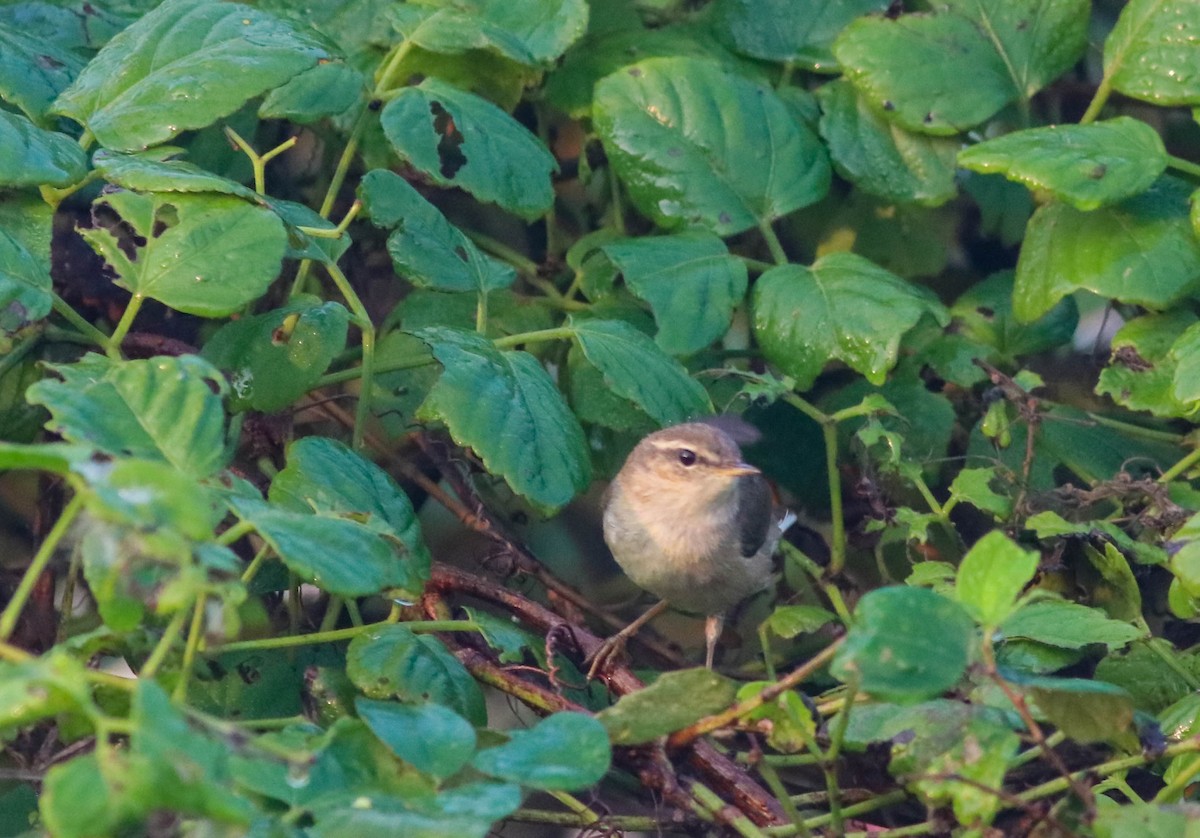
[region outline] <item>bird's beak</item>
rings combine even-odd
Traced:
[[[719,473],[732,477],[741,476],[757,475],[761,473],[760,469],[749,464],[743,462],[719,469]]]

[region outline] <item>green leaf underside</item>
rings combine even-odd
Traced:
[[[979,0],[952,0],[936,13],[905,14],[894,20],[880,17],[862,17],[845,27],[832,49],[846,77],[872,107],[908,130],[941,135],[956,134],[986,120],[1013,101],[1027,99],[1074,64],[1085,50],[1090,4],[1085,0],[1009,0],[1001,5]],[[914,55],[937,56],[937,61],[912,61]]]
[[[822,109],[820,133],[828,144],[835,169],[840,175],[866,191],[888,200],[919,203],[930,206],[940,205],[956,195],[955,158],[959,144],[954,140],[913,133],[885,120],[862,100],[847,81],[837,80],[821,87],[817,93]]]
[[[541,216],[554,202],[550,175],[557,169],[554,159],[537,138],[501,109],[481,98],[434,78],[428,78],[418,86],[402,88],[380,113],[383,130],[396,152],[438,185],[460,187],[482,201],[493,203],[528,220]]]
[[[204,127],[236,110],[246,101],[331,57],[323,43],[267,13],[235,3],[211,3],[206,0],[168,0],[113,38],[54,102],[54,110],[83,124],[105,148],[130,152],[162,142],[186,130]]]
[[[1058,202],[1041,206],[1030,220],[1018,263],[1013,297],[1015,314],[1024,322],[1040,317],[1065,296],[1081,288],[1117,300],[1162,310],[1200,286],[1200,247],[1189,224],[1186,187],[1170,178],[1161,178],[1149,190],[1117,205],[1085,213]]]
[[[582,430],[547,372],[533,356],[521,351],[500,351],[478,334],[446,328],[426,328],[415,335],[429,345],[444,370],[418,411],[418,419],[444,421],[456,443],[474,449],[490,472],[503,477],[515,491],[547,510],[563,506],[590,482],[591,470]]]
[[[288,239],[282,221],[274,212],[227,195],[170,193],[144,195],[117,193],[105,198],[147,243],[130,259],[113,233],[103,228],[81,229],[81,236],[117,271],[118,284],[137,295],[157,300],[172,308],[205,317],[227,316],[261,295],[277,276]],[[165,229],[156,229],[158,223],[165,225]]]
[[[670,354],[686,355],[708,346],[728,329],[735,308],[742,303],[748,283],[747,270],[743,261],[731,254],[718,236],[703,231],[688,231],[676,235],[617,240],[599,247],[621,273],[629,290],[651,306],[658,328],[654,341]]]
[[[963,150],[958,156],[959,166],[985,174],[996,173],[1034,189],[1045,190],[1079,210],[1087,211],[1119,202],[1145,191],[1166,170],[1167,154],[1156,131],[1140,120],[1122,116],[1111,120],[1085,125],[1049,126],[1024,130],[992,139]]]
[[[584,355],[603,375],[605,383],[618,395],[633,402],[663,426],[681,422],[711,413],[712,407],[704,388],[690,376],[679,362],[663,353],[646,335],[624,321],[583,319],[571,317],[569,324]]]
[[[29,388],[28,400],[46,407],[52,415],[46,426],[70,442],[88,443],[112,455],[126,455],[165,460],[192,478],[205,478],[225,465],[225,417],[222,400],[228,388],[219,371],[197,356],[160,357],[143,360],[113,362],[102,356],[90,354],[74,364],[50,366],[63,380],[46,379]]]
[[[358,191],[374,223],[384,227],[396,227],[386,243],[397,273],[417,286],[444,291],[470,291],[485,292],[511,286],[517,274],[512,267],[483,253],[463,232],[449,222],[439,210],[427,201],[403,178],[387,170],[373,170],[364,177]]]
[[[872,384],[882,384],[889,369],[895,364],[901,338],[924,314],[931,314],[940,322],[947,322],[946,312],[926,290],[910,284],[865,259],[850,253],[834,253],[817,260],[810,268],[794,264],[770,269],[758,279],[753,294],[754,332],[768,359],[796,379],[797,389],[808,389],[829,360],[837,358],[864,375]]]
[[[255,202],[259,202],[259,196],[251,189],[235,181],[217,175],[185,161],[160,158],[159,150],[143,154],[126,154],[100,149],[93,156],[93,166],[108,182],[138,192],[211,192],[231,195]]]
[[[52,43],[23,31],[6,21],[0,21],[0,54],[5,57],[0,63],[0,98],[17,106],[31,119],[42,123],[52,102],[71,82],[83,67],[86,62],[71,49]]]
[[[830,185],[830,168],[823,146],[812,130],[800,123],[772,88],[732,73],[713,61],[688,58],[653,58],[634,64],[610,75],[596,84],[593,119],[611,162],[638,209],[666,230],[697,224],[721,236],[732,235],[787,214],[824,197]]]

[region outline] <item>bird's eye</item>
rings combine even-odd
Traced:
[[[678,456],[679,461],[683,466],[688,467],[694,465],[697,461],[697,456],[695,452],[689,449],[680,449]]]

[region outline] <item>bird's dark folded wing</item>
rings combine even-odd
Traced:
[[[737,515],[737,522],[740,535],[741,552],[743,556],[750,557],[757,553],[764,543],[771,525],[773,501],[769,486],[765,479],[759,475],[740,476],[739,505]]]

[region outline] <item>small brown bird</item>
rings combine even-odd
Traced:
[[[612,638],[594,657],[589,677],[622,645],[627,638],[669,605],[706,616],[706,666],[711,669],[726,610],[769,585],[772,575],[772,555],[782,533],[795,518],[775,504],[770,487],[757,468],[744,462],[738,444],[730,434],[715,425],[696,422],[673,426],[648,435],[633,449],[608,490],[603,518],[604,537],[615,559],[632,581],[664,600]]]

